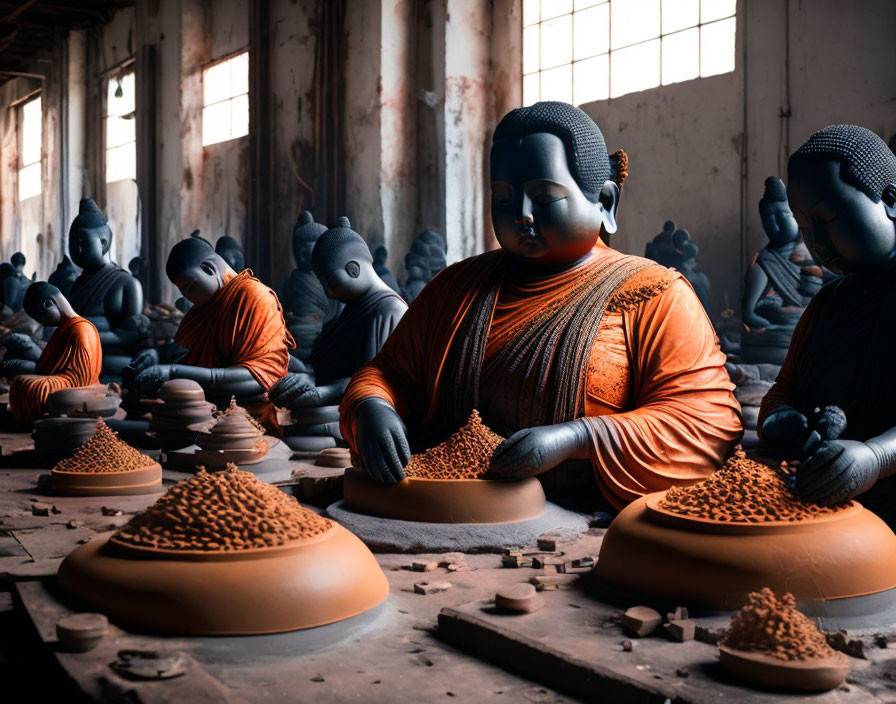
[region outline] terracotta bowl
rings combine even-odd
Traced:
[[[54,494],[76,496],[101,496],[134,495],[162,492],[162,470],[158,463],[154,462],[144,468],[122,472],[75,472],[51,470],[51,489]]]
[[[66,557],[58,571],[58,582],[69,594],[107,615],[114,623],[137,630],[180,635],[246,635],[283,632],[320,626],[355,616],[378,606],[388,597],[389,585],[374,556],[358,538],[335,522],[329,531],[311,540],[293,542],[280,547],[230,552],[173,551],[133,547],[113,540],[99,538],[79,547]]]
[[[739,650],[720,645],[720,659],[722,666],[732,674],[747,683],[761,688],[809,691],[828,691],[840,686],[845,680],[850,668],[849,659],[845,654],[838,652],[829,657],[803,661],[785,661],[760,653]]]
[[[361,469],[348,468],[344,477],[344,498],[347,505],[364,513],[393,519],[434,523],[511,523],[535,518],[543,512],[545,507],[545,496],[540,482],[534,477],[512,482],[489,480],[451,480],[407,478],[391,486],[371,481]]]
[[[662,493],[645,496],[625,508],[614,520],[604,536],[598,561],[592,573],[596,586],[606,585],[615,590],[662,602],[734,610],[744,603],[747,593],[768,587],[777,593],[791,592],[798,601],[833,600],[879,593],[896,588],[896,535],[875,515],[855,502],[836,514],[798,522],[732,523],[685,517],[657,508]]]

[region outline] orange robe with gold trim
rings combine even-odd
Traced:
[[[175,338],[175,343],[187,349],[189,353],[179,362],[186,365],[210,368],[245,367],[266,391],[288,373],[289,349],[296,345],[286,327],[281,305],[274,292],[246,270],[238,275],[232,275],[221,289],[206,303],[192,307],[183,318]]]
[[[619,508],[645,494],[702,480],[722,462],[743,433],[739,409],[714,330],[692,288],[678,272],[651,265],[635,273],[618,288],[608,304],[591,347],[585,382],[583,411],[592,439],[592,463],[597,483],[608,500]],[[389,401],[408,425],[427,431],[438,422],[440,398],[451,393],[446,370],[447,353],[486,278],[495,253],[487,253],[448,267],[423,289],[377,356],[351,379],[341,406],[341,430],[354,450],[353,424],[355,408],[365,397],[376,396]],[[577,271],[568,271],[527,285],[500,287],[485,345],[483,370],[496,354],[576,281]],[[592,252],[597,261],[610,263],[633,259],[600,243]],[[500,391],[501,375],[493,370],[481,378],[493,388],[481,388],[480,399],[488,399]]]
[[[20,424],[29,425],[47,410],[47,402],[50,394],[62,389],[85,387],[98,384],[102,361],[102,351],[99,335],[95,326],[84,317],[66,318],[56,329],[43,351],[37,363],[34,374],[19,375],[13,379],[10,388],[10,408],[15,418]]]

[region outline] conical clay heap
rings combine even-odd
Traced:
[[[252,473],[238,469],[229,463],[224,471],[212,473],[200,468],[196,475],[173,486],[150,507],[138,514],[115,534],[112,540],[134,546],[170,550],[233,551],[281,546],[294,541],[309,540],[326,533],[334,525],[331,521],[301,506],[294,498],[256,478]]]
[[[214,424],[205,432],[200,433],[195,440],[200,449],[196,453],[196,462],[216,469],[222,468],[229,462],[238,464],[258,461],[265,457],[269,448],[263,427],[243,408],[237,405],[233,398],[228,409],[216,414]]]
[[[124,442],[101,419],[97,419],[95,434],[79,447],[70,457],[59,462],[51,471],[51,487],[55,492],[79,495],[108,495],[149,493],[161,488],[161,468],[155,461]]]
[[[685,516],[727,522],[740,522],[757,523],[773,521],[801,521],[836,513],[846,506],[825,507],[801,502],[782,475],[790,471],[784,462],[780,472],[769,466],[748,458],[739,447],[730,459],[708,479],[688,487],[676,487],[669,489],[656,506],[661,509]]]
[[[448,440],[422,453],[412,455],[405,469],[406,476],[414,478],[437,479],[482,479],[489,472],[491,457],[504,438],[490,430],[483,422],[477,410],[474,410],[464,426],[450,436]]]
[[[158,402],[153,406],[150,430],[155,433],[163,449],[176,449],[192,445],[199,433],[207,431],[214,421],[213,415],[214,405],[206,401],[203,389],[197,382],[185,379],[175,379],[164,383],[158,394]]]

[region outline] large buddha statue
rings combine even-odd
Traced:
[[[756,255],[745,279],[741,310],[741,317],[746,329],[742,337],[741,353],[744,363],[782,364],[796,323],[812,296],[820,287],[822,280],[819,269],[801,240],[798,227],[787,201],[786,189],[781,179],[770,177],[766,179],[764,194],[759,204],[760,220],[770,243]]]
[[[37,282],[30,285],[24,297],[24,310],[43,326],[56,328],[36,363],[19,360],[0,363],[0,374],[12,379],[10,390],[10,409],[18,423],[28,426],[46,411],[50,394],[63,389],[91,386],[98,383],[103,358],[99,333],[91,322],[77,315],[68,301],[56,287],[44,282]]]
[[[312,266],[327,295],[345,305],[338,317],[326,325],[312,348],[309,361],[314,373],[312,385],[307,374],[291,374],[270,391],[269,396],[275,404],[289,408],[333,405],[339,402],[350,377],[377,354],[406,311],[408,305],[380,277],[373,268],[373,258],[364,239],[352,229],[347,218],[339,218],[336,224],[319,237],[312,252]]]
[[[620,506],[648,493],[706,478],[727,455],[742,433],[738,410],[714,332],[696,296],[681,274],[609,248],[600,237],[616,232],[620,190],[627,172],[627,158],[621,150],[609,156],[601,131],[584,112],[563,102],[542,102],[507,113],[495,130],[491,153],[491,205],[493,226],[501,248],[451,265],[425,287],[377,356],[352,377],[340,406],[342,434],[373,480],[389,483],[402,479],[410,453],[432,447],[463,426],[475,408],[485,424],[507,438],[494,452],[491,471],[493,478],[514,479],[546,473],[573,459],[612,504]]]
[[[281,290],[281,299],[287,315],[287,325],[297,344],[293,355],[306,362],[311,350],[325,322],[335,319],[342,310],[342,304],[328,297],[312,268],[312,251],[319,236],[328,229],[325,226],[315,222],[311,213],[306,210],[299,215],[292,234],[292,248],[296,266],[284,283]]]
[[[68,255],[66,253],[52,274],[51,272],[47,282],[58,288],[63,295],[68,295],[72,285],[79,275],[79,271],[72,262]]]
[[[869,130],[851,125],[832,125],[815,133],[790,158],[788,169],[788,200],[806,245],[820,264],[841,277],[824,286],[808,305],[796,327],[785,362],[775,384],[763,400],[759,418],[761,440],[790,458],[801,459],[795,478],[796,489],[805,500],[831,504],[853,496],[896,526],[896,406],[893,402],[896,369],[889,352],[896,346],[896,158],[882,139]],[[837,407],[845,414],[846,426],[838,439],[823,440],[809,423],[818,408]]]
[[[159,364],[159,354],[152,348],[134,357],[125,379],[130,392],[142,397],[153,397],[165,381],[178,378],[194,380],[204,388],[207,399],[220,408],[227,407],[232,396],[271,430],[278,431],[273,408],[264,398],[265,392],[287,373],[290,349],[294,343],[286,328],[281,307],[275,293],[247,271],[237,273],[217,254],[208,242],[200,238],[188,238],[175,245],[170,252],[166,266],[166,275],[192,305],[180,324],[174,343],[186,351],[172,364]]]
[[[214,248],[216,252],[235,272],[241,272],[246,268],[244,252],[238,241],[230,236],[226,235],[218,238]]]
[[[69,233],[69,250],[73,262],[82,269],[82,273],[72,284],[68,298],[75,311],[95,325],[99,333],[103,349],[103,380],[116,380],[136,350],[136,343],[145,333],[148,321],[143,315],[143,291],[139,281],[127,270],[110,261],[109,254],[112,241],[112,234],[105,217],[91,198],[81,199],[79,213],[73,221]]]

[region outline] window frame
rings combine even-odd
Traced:
[[[102,158],[103,180],[104,186],[121,181],[128,180],[136,181],[137,171],[136,165],[137,155],[136,102],[136,65],[132,59],[120,68],[114,75],[110,74],[104,77],[105,81],[102,94]],[[109,115],[109,102],[108,98],[109,88],[115,81],[123,81],[127,75],[134,75],[134,107],[132,119],[134,123],[134,139],[112,147],[108,147],[108,125],[110,117],[122,118],[120,115]],[[118,149],[133,143],[134,157],[134,177],[128,176],[110,181],[108,170],[108,153],[112,150]]]
[[[44,113],[42,95],[42,89],[37,89],[13,103],[10,108],[16,111],[14,116],[16,128],[16,203],[21,202],[30,198],[37,197],[43,194],[43,170],[44,154],[43,150],[44,128]],[[40,121],[38,139],[38,154],[36,160],[25,163],[25,108],[36,101],[40,101]],[[22,172],[35,166],[37,164],[39,172],[37,192],[22,197],[21,188],[21,178]]]
[[[200,66],[201,76],[202,106],[200,114],[200,139],[203,149],[249,136],[251,127],[251,112],[249,104],[251,67],[250,66],[249,47],[245,46],[221,57],[204,63]],[[207,72],[214,67],[231,61],[246,54],[247,68],[246,93],[230,94],[225,98],[208,103],[205,102],[205,89]],[[224,103],[231,103],[231,122],[230,126],[231,134],[228,138],[206,143],[205,132],[205,112],[208,107],[219,105]],[[246,132],[238,135],[233,135],[233,121],[232,102],[246,95]]]

